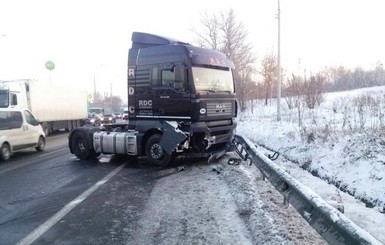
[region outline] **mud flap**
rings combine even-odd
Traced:
[[[163,135],[160,142],[161,147],[169,154],[171,154],[177,147],[180,143],[184,141],[187,137],[182,131],[178,129],[178,125],[174,122],[165,121],[164,123],[163,121]]]

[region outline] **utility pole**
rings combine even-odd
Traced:
[[[102,65],[104,64],[100,64],[95,68],[94,73],[94,79],[93,84],[94,82],[93,86],[94,84],[94,101],[96,98],[97,91],[96,88],[96,81],[97,71],[104,66]]]
[[[112,81],[110,84],[110,102],[111,112],[113,112],[113,105],[112,90]]]
[[[94,82],[93,80],[94,86],[94,95],[93,96],[95,100],[96,96],[96,71],[94,71]]]
[[[277,80],[277,121],[281,121],[280,105],[281,91],[281,73],[280,54],[280,1],[278,0],[278,12],[277,16],[278,22],[278,52],[277,59],[278,57]]]

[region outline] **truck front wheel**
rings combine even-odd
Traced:
[[[88,138],[86,133],[79,131],[77,131],[72,134],[70,142],[72,150],[76,157],[82,160],[90,159],[95,158],[100,155],[100,153],[96,153],[92,147],[92,143]]]
[[[171,161],[171,155],[164,151],[160,144],[161,139],[162,135],[158,134],[154,134],[147,140],[145,150],[146,156],[149,162],[158,166],[167,166]]]

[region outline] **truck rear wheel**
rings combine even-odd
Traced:
[[[88,138],[86,133],[79,131],[73,133],[71,137],[71,142],[70,140],[72,150],[76,157],[80,159],[81,160],[92,159],[97,157],[101,154],[100,153],[96,153],[93,148],[92,143]]]
[[[164,151],[160,144],[160,143],[162,136],[161,134],[154,134],[147,140],[145,150],[146,156],[149,162],[158,166],[166,166],[170,163],[172,159],[171,155]]]

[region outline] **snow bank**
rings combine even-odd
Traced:
[[[377,118],[381,119],[381,115],[373,114],[374,119],[367,116],[367,121],[366,128],[359,129],[360,122],[358,117],[345,111],[349,104],[342,103],[369,93],[373,97],[382,96],[382,91],[385,91],[385,86],[339,93],[334,93],[326,95],[326,101],[314,110],[303,111],[302,125],[299,126],[297,110],[288,110],[283,103],[282,121],[276,122],[276,105],[264,106],[257,102],[254,106],[253,112],[249,111],[240,114],[238,124],[237,133],[245,135],[255,142],[277,151],[303,168],[337,186],[341,189],[362,200],[369,206],[375,207],[379,211],[384,212],[385,208],[385,139],[380,127],[375,129],[371,128]],[[343,126],[348,119],[352,129]],[[382,110],[384,105],[380,104],[378,110]],[[382,121],[376,124],[380,125]],[[353,107],[348,107],[353,110]]]

